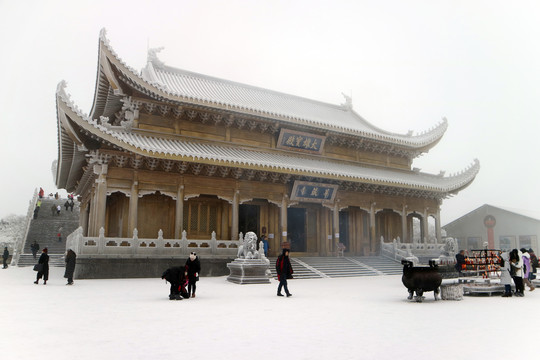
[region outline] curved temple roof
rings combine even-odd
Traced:
[[[121,148],[144,156],[166,158],[174,160],[195,162],[208,161],[219,165],[279,172],[293,172],[301,175],[358,182],[376,183],[405,188],[414,188],[441,193],[446,196],[468,185],[479,171],[478,159],[468,168],[460,173],[446,177],[411,171],[401,171],[383,168],[366,167],[353,162],[337,162],[306,155],[295,155],[278,152],[268,153],[257,149],[233,147],[222,144],[212,144],[200,143],[180,138],[165,139],[147,135],[133,131],[129,133],[120,127],[103,126],[82,113],[72,102],[64,90],[65,85],[61,82],[57,91],[57,108],[60,134],[61,138],[59,166],[57,184],[67,185],[70,179],[74,179],[73,171],[80,171],[74,163],[81,162],[84,156],[73,154],[87,150],[79,143],[73,130],[74,126],[82,128],[93,135]],[[70,147],[66,147],[69,139],[73,140]]]
[[[149,49],[149,61],[140,74],[123,62],[111,47],[103,29],[100,35],[100,60],[104,54],[119,70],[152,93],[170,100],[190,103],[265,117],[292,123],[296,123],[345,134],[362,137],[416,149],[431,147],[443,137],[448,125],[445,118],[432,129],[416,135],[391,133],[378,128],[364,119],[355,112],[350,104],[342,105],[335,105],[270,90],[166,66],[156,57],[157,49]]]

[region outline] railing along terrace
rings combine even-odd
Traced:
[[[416,265],[419,261],[418,257],[438,257],[446,251],[447,245],[446,243],[421,243],[417,242],[407,243],[402,243],[399,237],[391,242],[387,243],[384,242],[384,237],[381,236],[381,255],[394,260],[399,261],[405,259],[413,261]]]
[[[193,251],[200,255],[206,255],[230,257],[235,257],[238,251],[238,247],[243,244],[243,236],[241,232],[238,240],[217,240],[215,232],[212,232],[211,239],[187,239],[187,233],[183,230],[181,239],[163,239],[163,231],[159,230],[157,238],[138,238],[138,234],[137,229],[134,229],[134,236],[130,238],[104,237],[104,228],[100,228],[100,233],[98,237],[87,237],[83,236],[83,229],[80,227],[67,237],[66,248],[71,249],[78,255],[88,256],[135,257],[165,257],[186,256]]]

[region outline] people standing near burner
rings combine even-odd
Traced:
[[[459,274],[461,275],[463,269],[464,270],[466,266],[467,255],[466,257],[465,254],[465,250],[460,250],[458,254],[455,255],[456,260],[456,264],[455,267]]]
[[[280,289],[284,288],[287,297],[293,296],[288,289],[287,279],[292,279],[293,270],[290,262],[289,253],[289,249],[283,249],[282,254],[278,258],[276,262],[276,271],[278,276],[279,284],[277,292],[277,296],[283,296]]]
[[[510,260],[512,268],[511,273],[512,271],[512,277],[514,281],[516,290],[515,295],[519,297],[524,297],[523,270],[523,261],[522,254],[518,249],[513,249],[510,254]]]
[[[511,264],[509,260],[509,252],[505,252],[501,254],[500,271],[501,271],[500,280],[500,284],[505,286],[505,291],[502,297],[512,297],[511,286],[512,282],[511,269]]]
[[[187,273],[188,281],[188,292],[193,299],[195,297],[196,287],[196,283],[199,279],[199,275],[201,268],[200,262],[195,252],[191,252],[191,253],[185,264]]]
[[[49,262],[48,249],[44,248],[40,257],[38,261],[38,264],[42,264],[42,267],[41,271],[38,271],[36,281],[33,283],[38,284],[40,279],[43,277],[45,286],[48,280],[49,270]]]

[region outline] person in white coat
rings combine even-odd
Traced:
[[[512,269],[512,277],[514,281],[516,289],[515,295],[521,297],[525,296],[524,295],[523,270],[523,260],[522,258],[523,254],[518,249],[513,249],[510,254],[510,258]]]
[[[509,260],[509,252],[505,252],[501,254],[501,264],[500,269],[501,273],[500,278],[500,284],[505,286],[505,291],[502,297],[512,297],[511,284],[512,286],[512,277],[510,272],[511,270],[511,264]]]

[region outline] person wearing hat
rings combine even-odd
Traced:
[[[38,261],[38,264],[42,264],[42,268],[41,271],[38,271],[36,281],[33,283],[38,284],[40,279],[43,277],[44,283],[45,286],[46,284],[48,279],[49,271],[49,262],[48,249],[44,248],[40,257]]]
[[[191,252],[191,253],[185,264],[186,268],[186,274],[188,278],[188,292],[193,299],[195,297],[196,287],[196,283],[199,279],[199,275],[201,267],[199,259],[195,252]]]
[[[293,296],[288,289],[287,279],[289,278],[292,279],[293,270],[290,262],[289,255],[289,249],[283,249],[283,253],[279,256],[276,262],[276,271],[278,276],[279,284],[277,292],[277,296],[283,296],[280,289],[284,288],[287,297]]]

